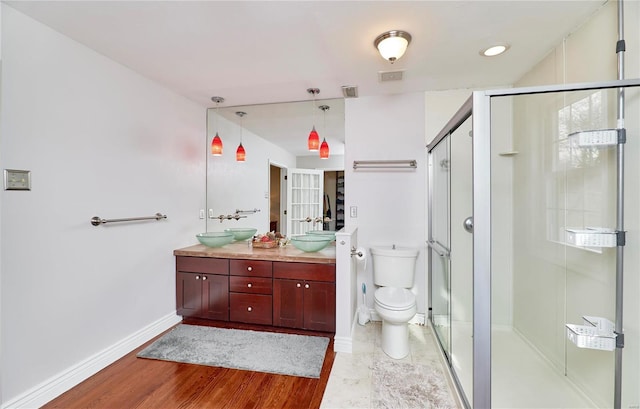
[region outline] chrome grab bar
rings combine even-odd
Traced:
[[[89,222],[94,226],[98,226],[102,224],[110,223],[115,222],[128,222],[132,221],[151,220],[155,219],[156,220],[166,219],[167,216],[157,212],[154,216],[146,217],[123,218],[115,219],[103,219],[97,216],[93,217]]]
[[[428,240],[427,242],[428,246],[436,252],[439,256],[444,257],[449,257],[450,255],[450,250],[448,249],[443,245],[437,241],[433,240]]]
[[[361,161],[355,160],[357,161],[353,161],[353,170],[362,169],[417,169],[417,160],[359,160]]]
[[[261,211],[259,210],[261,209],[253,208],[255,209],[248,210],[244,210],[236,209],[235,213],[238,214],[253,214]]]

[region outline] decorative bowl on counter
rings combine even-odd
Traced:
[[[307,235],[313,235],[330,237],[333,241],[335,238],[336,231],[330,230],[311,230],[306,232]]]
[[[224,230],[226,232],[232,233],[235,241],[241,241],[246,240],[252,237],[256,234],[257,230],[258,229],[252,228],[229,228]]]
[[[308,252],[315,252],[324,249],[329,243],[333,241],[331,237],[320,235],[304,235],[302,236],[295,236],[290,239],[291,243],[297,248],[303,251]]]
[[[196,237],[200,243],[206,246],[211,247],[219,247],[223,246],[232,242],[235,236],[230,232],[207,232],[205,233],[201,233],[196,235]]]

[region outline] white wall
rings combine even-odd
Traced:
[[[336,311],[340,312],[336,315],[336,331],[334,339],[334,351],[339,352],[352,353],[353,347],[352,330],[356,323],[356,315],[357,305],[361,304],[361,293],[357,284],[358,271],[364,263],[357,260],[351,253],[351,248],[358,248],[358,233],[357,228],[351,227],[345,227],[336,233]]]
[[[318,155],[297,156],[296,161],[296,168],[314,169],[325,170],[329,171],[344,170],[344,159],[345,161],[344,155],[330,155],[329,159],[320,159]]]
[[[363,97],[345,100],[346,141],[345,156],[345,188],[347,193],[345,199],[345,227],[358,227],[358,245],[367,249],[373,246],[396,246],[419,248],[420,252],[416,267],[416,279],[414,289],[417,293],[418,313],[425,313],[427,295],[424,290],[426,278],[425,253],[426,182],[425,115],[424,92],[380,97]],[[353,160],[397,160],[415,159],[418,165],[416,170],[353,170]],[[357,289],[364,280],[367,286],[367,305],[372,310],[374,287],[370,259],[365,270],[359,272]],[[357,218],[350,217],[350,207],[357,207]]]
[[[204,229],[204,221],[198,218],[198,210],[204,207],[205,131],[205,108],[192,103],[2,4],[2,81],[0,159],[3,168],[31,170],[32,191],[1,191],[2,208],[0,233],[2,397],[4,405],[14,406],[15,401],[72,367],[155,323],[175,320],[174,249],[195,243],[194,234]],[[168,220],[94,227],[88,222],[93,215],[108,218],[150,216],[157,212],[167,213]],[[32,406],[44,403],[34,400]]]

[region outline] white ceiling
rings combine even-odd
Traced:
[[[213,107],[211,96],[224,96],[226,106],[312,100],[306,90],[311,87],[320,88],[319,99],[342,97],[341,85],[358,85],[359,97],[431,90],[498,87],[513,83],[603,5],[604,0],[500,1],[326,1],[7,1],[9,5],[75,40],[206,107]],[[405,56],[392,65],[381,58],[372,44],[378,34],[391,29],[407,30],[413,37]],[[480,49],[499,42],[507,42],[512,46],[506,54],[492,58],[479,56]],[[403,69],[405,79],[395,82],[378,82],[378,72]]]

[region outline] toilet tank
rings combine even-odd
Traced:
[[[406,288],[412,288],[414,283],[416,261],[419,253],[418,249],[390,246],[386,247],[372,247],[370,250],[372,256],[374,284],[378,286]]]

